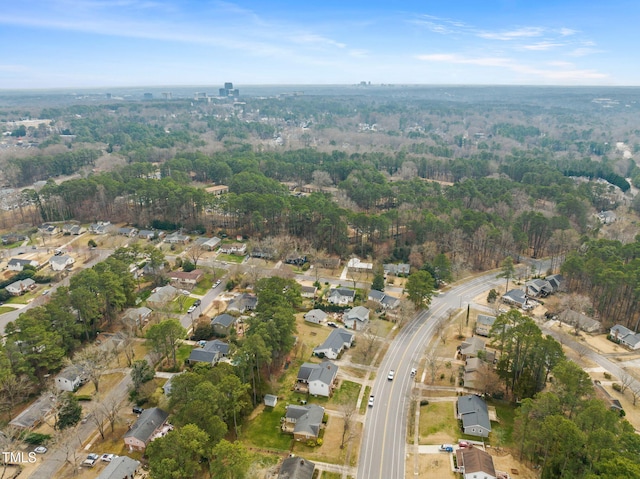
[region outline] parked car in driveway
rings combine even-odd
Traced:
[[[106,454],[106,453],[101,456],[101,461],[106,462],[111,462],[114,457],[118,457],[113,454]]]
[[[87,456],[87,458],[83,461],[82,465],[88,467],[94,467],[99,458],[99,454],[92,453]]]
[[[447,452],[453,452],[454,448],[452,444],[442,444],[439,448],[440,451]]]
[[[38,454],[42,454],[46,453],[48,449],[44,446],[39,446],[34,449],[34,452]]]

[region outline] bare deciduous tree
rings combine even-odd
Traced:
[[[360,343],[362,344],[362,348],[359,350],[363,363],[368,364],[370,361],[373,354],[377,349],[380,339],[377,333],[377,328],[370,325],[362,332]]]
[[[354,437],[356,432],[354,427],[355,425],[356,405],[355,401],[352,401],[348,404],[341,404],[340,409],[343,422],[343,427],[340,448],[343,449],[347,443],[351,441]]]
[[[625,372],[619,377],[621,388],[621,393],[625,393],[626,389],[632,384],[634,380],[632,376],[629,373]]]
[[[437,355],[435,349],[430,349],[425,355],[425,364],[426,368],[429,373],[430,377],[430,383],[434,384],[438,372],[442,363],[441,359]]]
[[[102,376],[108,367],[112,356],[112,353],[105,348],[103,348],[97,345],[91,345],[86,347],[74,355],[73,364],[80,368],[86,376],[94,385],[96,393],[99,392],[99,384]]]
[[[185,254],[189,260],[193,263],[193,265],[197,267],[197,263],[207,250],[203,245],[194,243],[186,250]]]

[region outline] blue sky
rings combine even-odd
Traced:
[[[217,85],[230,80],[236,85],[287,84],[351,84],[360,82],[410,84],[640,85],[640,66],[638,60],[640,1],[567,0],[405,1],[302,1],[106,0],[28,0],[4,2],[0,11],[0,89],[180,85]]]

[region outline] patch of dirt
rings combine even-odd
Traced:
[[[452,470],[450,454],[419,454],[417,460],[413,454],[408,454],[405,469],[405,479],[418,477],[425,478],[454,479],[456,476]],[[417,475],[415,474],[417,465]]]
[[[510,453],[506,453],[503,451],[498,451],[491,448],[487,448],[487,452],[492,455],[496,471],[501,471],[509,473],[513,479],[537,479],[538,475],[530,468],[514,458]],[[514,471],[518,471],[516,475]]]
[[[456,442],[457,438],[443,431],[441,431],[431,434],[421,439],[421,444],[448,444]]]

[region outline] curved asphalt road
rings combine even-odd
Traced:
[[[413,380],[410,376],[411,367],[416,367],[427,346],[435,334],[439,323],[446,320],[448,312],[466,306],[472,298],[492,287],[498,287],[500,283],[495,283],[496,271],[466,281],[461,285],[452,287],[447,293],[433,299],[429,310],[421,312],[402,329],[391,344],[381,365],[371,392],[375,397],[374,408],[368,408],[359,460],[357,479],[399,479],[405,477],[405,469],[407,434],[407,417]],[[394,381],[387,380],[387,375],[390,370],[396,371]]]

